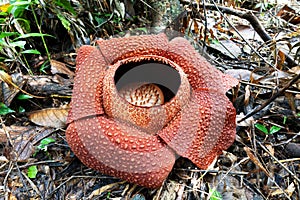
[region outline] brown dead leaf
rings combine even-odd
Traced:
[[[299,74],[300,72],[300,66],[296,66],[288,70],[290,72],[295,74]]]
[[[287,21],[293,24],[299,24],[300,22],[300,15],[292,8],[287,5],[286,5],[281,8],[281,10],[277,13],[277,17],[278,16]]]
[[[274,156],[275,152],[274,147],[272,145],[268,144],[265,145],[267,149],[268,149],[272,156]]]
[[[284,194],[282,193],[286,192],[290,198],[295,190],[295,186],[294,183],[291,183],[288,187],[288,188],[283,191],[282,189],[277,189],[271,193],[271,196],[274,196]]]
[[[193,20],[194,24],[193,22],[194,26],[194,30],[196,34],[199,34],[199,27],[197,22],[194,18]]]
[[[123,182],[118,182],[106,185],[100,188],[93,191],[88,198],[88,199],[92,199],[93,197],[101,194],[106,191],[108,191],[115,187],[119,186],[121,184],[125,183],[125,181],[121,181]]]
[[[15,142],[14,148],[11,152],[10,150],[9,159],[10,160],[12,160],[20,162],[27,162],[27,161],[34,152],[34,148],[32,142],[28,140],[22,140],[16,143]]]
[[[284,94],[286,98],[291,109],[291,112],[292,110],[295,114],[296,112],[296,107],[294,95],[290,93],[286,93]]]
[[[279,59],[277,64],[277,68],[281,70],[283,69],[284,63],[286,58],[285,53],[280,50],[279,49],[278,54]]]
[[[7,140],[6,132],[8,132],[10,136],[11,139],[13,140],[19,136],[24,132],[30,128],[31,128],[33,127],[23,126],[17,126],[14,125],[10,126],[6,126],[5,129],[3,128],[0,129],[0,143],[5,143]]]
[[[43,97],[34,95],[29,93],[24,90],[16,83],[14,81],[12,77],[12,76],[1,70],[0,71],[0,80],[1,80],[8,85],[9,89],[11,90],[15,90],[23,92],[23,93],[36,98],[45,98]],[[21,86],[23,86],[22,84]]]
[[[261,78],[262,76],[258,74],[254,73],[249,70],[243,69],[229,69],[224,72],[227,74],[228,74],[233,77],[240,80],[253,82],[254,78],[255,80]]]
[[[34,145],[41,140],[46,137],[47,137],[52,134],[55,129],[51,128],[47,128],[28,126],[8,126],[10,127],[5,127],[5,130],[1,129],[0,128],[0,133],[1,135],[5,135],[1,133],[6,131],[11,139],[11,145],[7,145],[5,148],[4,154],[7,158],[8,160],[22,162],[27,162],[30,157],[34,152]],[[6,136],[4,136],[0,138],[2,138],[6,139]],[[13,133],[17,131],[17,134]]]
[[[271,177],[269,173],[266,169],[261,163],[257,157],[252,153],[250,148],[248,147],[244,147],[244,149],[251,161],[263,171],[267,176]]]
[[[245,95],[244,104],[247,105],[249,104],[251,95],[250,85],[247,85],[245,88]]]
[[[10,105],[15,96],[19,93],[19,89],[17,88],[22,88],[26,81],[21,73],[18,73],[10,75],[6,74],[9,76],[11,76],[7,79],[11,82],[2,81],[0,87],[1,87],[0,92],[0,100],[6,104],[8,106]],[[14,82],[17,87],[13,87],[10,83],[12,82],[13,84]]]
[[[36,111],[30,113],[29,117],[30,121],[38,125],[48,127],[61,128],[65,127],[69,109],[69,106],[65,106],[67,107],[57,108],[49,108]]]
[[[74,77],[74,72],[71,71],[66,65],[67,64],[54,60],[49,61],[51,62],[51,73],[54,74],[60,73],[61,74],[65,74],[70,78]]]
[[[28,82],[27,86],[29,91],[34,91],[39,94],[50,96],[48,95],[54,96],[56,93],[57,95],[70,96],[71,98],[72,90],[73,79],[64,78],[58,75],[50,76],[43,75],[41,76],[35,75],[34,77],[26,76],[25,76],[28,81]]]
[[[10,192],[8,198],[10,200],[17,200],[17,198],[14,194]]]
[[[227,56],[233,59],[238,57],[242,52],[240,47],[237,44],[230,40],[219,40],[219,42],[217,43],[210,43],[210,47]]]
[[[13,88],[13,82],[12,78],[9,74],[2,70],[0,70],[0,79],[4,82],[11,88]]]

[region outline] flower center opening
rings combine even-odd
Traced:
[[[180,75],[176,69],[165,62],[147,58],[148,59],[143,60],[143,59],[137,61],[135,60],[129,60],[123,63],[116,71],[114,78],[115,84],[120,96],[124,98],[128,102],[134,105],[143,107],[147,107],[158,106],[163,104],[171,100],[176,94],[181,83]]]

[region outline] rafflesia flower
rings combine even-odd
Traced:
[[[213,67],[202,57],[195,50],[186,39],[178,37],[169,41],[165,33],[156,35],[133,36],[125,38],[115,38],[108,40],[99,40],[96,47],[84,46],[79,49],[77,60],[77,66],[72,99],[72,106],[68,119],[68,127],[66,133],[67,140],[75,155],[87,166],[103,173],[117,177],[152,189],[161,186],[171,170],[177,157],[182,156],[187,158],[200,168],[205,169],[211,164],[213,160],[233,143],[235,136],[235,109],[225,95],[227,90],[238,84],[237,80],[222,73]]]

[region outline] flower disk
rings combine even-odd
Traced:
[[[69,124],[66,133],[67,140],[75,155],[87,166],[106,174],[111,175],[150,188],[156,188],[160,186],[171,171],[177,156],[182,156],[189,159],[200,168],[205,169],[211,164],[213,160],[233,143],[235,136],[235,109],[225,95],[227,90],[238,84],[237,80],[218,71],[196,52],[186,39],[177,37],[169,41],[165,34],[136,36],[97,41],[97,47],[83,46],[78,51],[76,72],[72,100],[72,106],[68,119]]]

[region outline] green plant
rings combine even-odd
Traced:
[[[1,101],[0,103],[0,115],[4,115],[15,112],[15,111],[11,109],[3,103]]]
[[[267,135],[273,134],[281,130],[281,128],[277,126],[270,126],[272,127],[268,130],[266,126],[262,124],[258,123],[257,124],[256,122],[255,127]]]
[[[222,200],[222,195],[215,189],[209,189],[210,194],[211,192],[210,200]]]
[[[41,140],[39,145],[38,145],[36,150],[34,154],[32,155],[34,156],[40,151],[42,150],[43,151],[48,155],[46,156],[50,156],[48,152],[47,151],[48,146],[50,143],[54,143],[55,141],[55,139],[51,138],[45,138]]]
[[[55,139],[51,138],[44,138],[43,141],[42,139],[40,143],[37,147],[37,149],[40,150],[47,151],[47,147],[50,143],[54,143],[55,141]]]
[[[37,166],[33,165],[35,166],[30,166],[27,171],[27,176],[30,178],[36,178],[36,177],[38,170],[37,171]]]
[[[35,0],[26,0],[28,1],[20,0],[12,0],[6,10],[5,8],[0,15],[1,30],[0,39],[0,48],[1,60],[5,62],[18,62],[27,69],[28,73],[32,74],[30,67],[26,59],[26,54],[40,54],[40,51],[32,48],[29,42],[28,38],[39,37],[42,39],[48,57],[50,60],[50,54],[47,47],[44,37],[50,35],[42,33],[41,29],[39,27],[39,33],[31,33],[31,23],[29,19],[26,20],[25,11],[31,10],[34,16],[35,22],[38,27],[39,26],[34,9],[34,4],[35,6],[39,5],[39,1]]]
[[[27,94],[19,94],[17,97],[18,100],[27,100],[33,98],[33,97]]]

